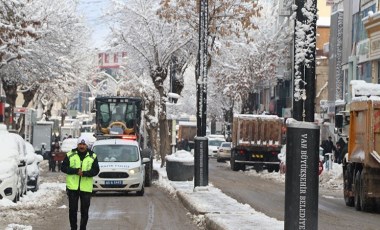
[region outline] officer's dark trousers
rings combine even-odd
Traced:
[[[76,191],[72,190],[67,190],[67,192],[69,203],[69,218],[70,222],[71,230],[77,230],[77,222],[78,202],[79,198],[80,200],[80,209],[81,213],[80,230],[86,230],[86,226],[88,221],[88,215],[90,204],[91,197],[91,193],[89,192]]]

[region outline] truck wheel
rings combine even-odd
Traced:
[[[365,170],[364,169],[361,173],[360,182],[360,200],[361,210],[363,211],[370,212],[374,210],[375,199],[371,198],[367,196],[368,186],[367,175]]]
[[[239,171],[239,168],[237,164],[236,164],[234,159],[232,157],[230,161],[231,169],[234,171]]]
[[[256,164],[254,167],[257,173],[261,172],[262,170],[263,172],[263,165],[261,164]]]
[[[343,174],[344,184],[344,198],[346,206],[353,207],[354,205],[354,197],[348,195],[352,192],[352,177],[353,179],[352,170],[352,166],[349,164],[348,164],[346,169],[345,169]]]
[[[360,171],[357,171],[355,178],[355,184],[354,182],[355,190],[354,202],[355,204],[355,209],[359,211],[361,210],[360,197],[360,186],[361,188],[360,181]]]

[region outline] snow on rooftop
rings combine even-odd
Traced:
[[[317,21],[317,26],[320,27],[330,27],[330,17],[319,17]]]
[[[353,99],[354,97],[363,96],[380,96],[380,84],[368,83],[362,80],[353,80],[350,82],[352,94]]]
[[[197,126],[197,122],[185,121],[179,121],[179,125],[184,126]]]
[[[254,119],[258,118],[263,119],[278,119],[280,118],[276,115],[263,115],[259,114],[261,115],[255,114],[234,114],[234,118],[237,117],[235,118],[250,119]]]

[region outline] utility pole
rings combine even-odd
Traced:
[[[295,0],[296,9],[296,13],[294,37],[294,70],[293,119],[298,120],[287,125],[286,160],[289,167],[287,167],[285,189],[285,214],[284,229],[287,230],[299,229],[318,230],[318,205],[319,181],[318,177],[319,147],[319,126],[314,123],[315,75],[316,35],[317,0]]]
[[[200,0],[199,3],[199,38],[198,45],[199,43],[198,54],[198,58],[197,63],[198,61],[197,78],[197,137],[206,136],[206,129],[207,121],[206,123],[207,115],[207,77],[208,69],[207,71],[208,51],[208,0]]]
[[[197,136],[195,139],[194,166],[195,168],[194,187],[199,186],[208,186],[208,141],[206,137],[207,101],[207,85],[208,41],[208,0],[199,0],[199,41],[197,65],[197,79],[196,77],[197,91]]]

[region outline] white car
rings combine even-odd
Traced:
[[[92,149],[97,156],[99,162],[100,170],[99,174],[93,178],[93,192],[104,191],[127,192],[136,192],[137,195],[144,196],[145,167],[143,163],[147,163],[151,160],[148,158],[142,158],[138,142],[133,140],[117,139],[108,139],[104,140],[97,140],[93,145]]]
[[[0,124],[0,149],[2,150],[0,154],[0,199],[6,198],[15,202],[17,202],[27,191],[27,178],[26,155],[26,151],[25,142],[23,138],[17,134],[7,132],[6,125]]]
[[[217,162],[222,162],[226,160],[230,160],[231,156],[231,142],[222,142],[218,150],[217,155]]]
[[[225,143],[225,139],[217,138],[208,138],[208,155],[213,157],[217,156],[218,150],[220,146],[224,141]]]
[[[39,186],[39,175],[40,173],[39,168],[39,164],[43,159],[42,155],[36,154],[32,144],[28,143],[30,142],[25,142],[26,146],[27,156],[26,155],[27,171],[27,190],[33,191],[34,192],[38,190]]]

